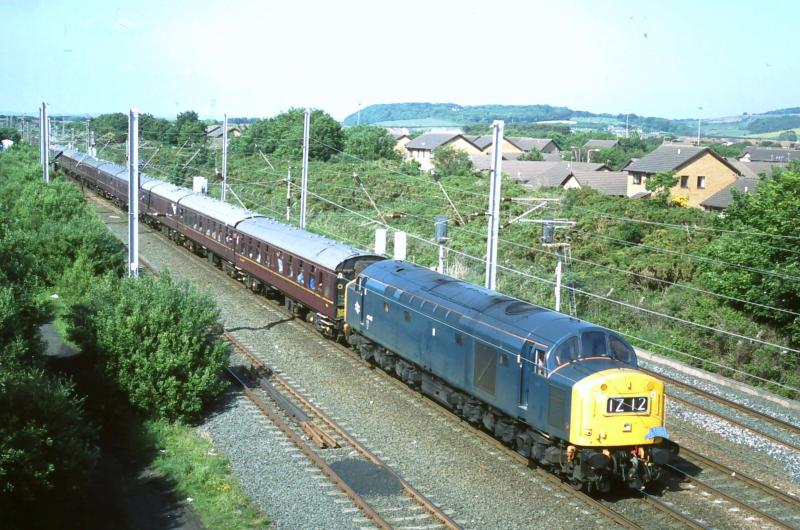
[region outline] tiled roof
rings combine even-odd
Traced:
[[[753,193],[756,189],[759,183],[760,179],[756,178],[741,177],[728,186],[708,198],[701,203],[701,206],[712,209],[723,209],[729,206],[733,199],[732,189],[737,189],[742,192],[747,193]]]
[[[661,145],[653,151],[626,167],[625,169],[631,172],[654,173],[667,172],[675,170],[689,161],[706,151],[710,152],[710,149],[691,146],[681,145]]]
[[[406,145],[406,149],[431,150],[448,143],[458,137],[464,137],[457,133],[427,133],[415,138]]]
[[[749,154],[750,161],[755,162],[787,162],[791,160],[796,160],[800,159],[800,150],[777,149],[769,148],[747,147],[744,151],[745,155]]]
[[[734,158],[726,158],[726,160],[740,171],[743,177],[757,178],[763,174],[769,176],[771,176],[775,168],[783,169],[788,164],[780,162],[746,162],[740,161]]]
[[[620,171],[587,171],[575,170],[572,174],[581,186],[591,188],[604,195],[615,196],[627,196],[627,187],[628,173]]]
[[[541,151],[552,143],[554,143],[552,139],[544,138],[520,137],[507,137],[507,139],[521,150],[527,152],[534,148]]]
[[[559,161],[533,161],[505,160],[502,164],[502,171],[513,179],[535,187],[552,187],[561,186],[574,171],[600,171],[608,167],[603,164],[594,163]],[[491,157],[486,155],[478,155],[470,157],[476,169],[481,170],[491,170]]]
[[[583,147],[587,149],[612,149],[618,145],[618,141],[616,140],[590,139],[585,143]]]

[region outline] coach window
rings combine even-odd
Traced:
[[[267,267],[270,267],[272,262],[270,254],[270,247],[267,245],[265,245],[264,252],[264,261]]]
[[[256,262],[261,263],[262,258],[261,253],[261,249],[260,242],[257,241],[256,244]]]
[[[324,294],[325,298],[330,299],[331,297],[331,277],[321,276],[321,280],[323,284]]]
[[[302,260],[298,260],[298,270],[297,277],[296,279],[298,284],[304,285],[305,281],[304,268],[304,263]]]
[[[284,269],[282,252],[279,251],[277,254],[277,260],[276,258],[277,268],[278,272],[282,274]]]
[[[316,267],[312,264],[309,269],[309,288],[313,290],[315,290],[317,284],[316,279]]]
[[[286,274],[289,278],[293,276],[293,257],[294,256],[290,255],[288,257],[286,270]]]
[[[253,251],[252,244],[253,246],[252,238],[248,237],[248,242],[247,246],[248,250],[248,257],[252,259],[253,257]]]

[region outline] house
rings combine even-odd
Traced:
[[[587,150],[592,149],[602,150],[603,149],[613,149],[619,146],[618,140],[589,139],[584,145],[583,149]]]
[[[628,173],[621,171],[597,171],[573,170],[570,176],[565,182],[563,186],[566,189],[581,188],[590,188],[595,190],[604,195],[611,196],[619,196],[623,197],[627,195],[627,191]]]
[[[544,155],[549,154],[553,160],[560,160],[560,151],[557,145],[552,139],[544,138],[519,137],[503,136],[502,151],[504,157],[517,157],[524,153],[528,153],[535,148]],[[477,136],[467,137],[486,154],[492,154],[493,137],[490,135]]]
[[[529,161],[509,160],[503,162],[501,170],[508,177],[531,187],[562,187],[572,175],[574,171],[596,171],[601,172],[609,169],[605,164],[592,164],[583,162],[549,161]],[[491,171],[491,157],[484,155],[471,157],[475,168],[482,171]]]
[[[792,160],[800,160],[800,150],[781,149],[754,147],[745,148],[742,156],[739,160],[743,162],[776,162],[787,163]]]
[[[210,125],[206,127],[206,136],[212,149],[222,149],[223,126],[214,124],[216,125]],[[229,124],[228,129],[228,141],[232,138],[241,136],[243,130],[237,125],[233,125]]]
[[[743,177],[757,178],[762,175],[771,176],[776,169],[785,169],[787,165],[786,163],[778,162],[744,162],[731,157],[726,158],[726,160],[738,169],[739,169]]]
[[[706,147],[670,144],[665,144],[627,166],[626,170],[629,174],[627,195],[632,196],[647,192],[645,185],[647,179],[655,174],[674,172],[678,178],[678,182],[670,191],[671,198],[685,200],[688,206],[699,207],[702,202],[733,183],[741,176],[741,171],[715,152]]]
[[[396,143],[395,148],[398,151],[402,154],[406,154],[406,145],[411,141],[411,137],[406,129],[386,128],[387,132],[394,138]]]
[[[481,153],[480,148],[473,143],[466,137],[459,133],[426,133],[408,142],[405,146],[409,159],[419,162],[421,170],[428,171],[433,168],[433,152],[437,147],[448,146],[463,151],[470,155],[477,155]]]
[[[746,193],[754,193],[760,183],[760,178],[742,177],[732,183],[706,199],[699,205],[706,210],[720,212],[729,206],[733,200],[733,195],[732,190],[736,188],[739,192]]]

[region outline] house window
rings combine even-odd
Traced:
[[[634,174],[632,178],[633,178],[633,184],[636,185],[641,185],[642,183],[642,179],[641,175],[635,174]]]
[[[680,187],[683,188],[688,188],[689,186],[689,176],[685,175],[684,175],[680,177]]]
[[[697,179],[697,188],[700,189],[705,189],[705,176],[698,176]]]

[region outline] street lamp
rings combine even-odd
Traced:
[[[698,124],[697,141],[697,145],[699,148],[700,142],[700,129],[701,119],[698,115]],[[698,110],[701,111],[703,110],[703,107],[698,107]]]

